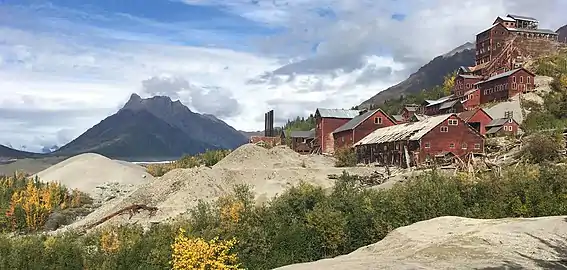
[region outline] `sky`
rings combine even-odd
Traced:
[[[277,125],[298,115],[307,116],[318,107],[347,109],[369,98],[384,89],[401,81],[433,58],[474,39],[476,33],[488,27],[496,16],[511,13],[540,18],[540,27],[554,30],[567,23],[567,17],[562,16],[567,7],[567,1],[560,0],[331,0],[217,0],[0,0],[0,144],[31,151],[39,151],[44,147],[65,144],[122,107],[133,92],[147,98],[153,95],[168,95],[174,100],[179,100],[195,112],[213,114],[239,130],[262,130],[264,113],[274,108]]]

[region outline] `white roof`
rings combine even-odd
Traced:
[[[503,16],[499,16],[498,18],[497,16],[497,20],[499,18],[503,20],[504,21],[515,22],[515,19],[511,18],[512,17]]]
[[[420,139],[430,131],[454,114],[446,114],[430,117],[429,117],[417,122],[412,122],[378,129],[373,132],[359,141],[354,146],[377,144],[389,142],[393,142],[403,140],[415,141]]]

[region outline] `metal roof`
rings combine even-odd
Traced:
[[[475,79],[480,79],[483,77],[475,75],[464,74],[460,74],[459,76],[464,78]]]
[[[462,71],[468,73],[473,71],[469,68],[471,67],[461,66],[460,65],[459,69],[462,70]]]
[[[515,19],[512,18],[507,16],[498,16],[496,20],[498,19],[502,19],[504,21],[515,22]]]
[[[475,92],[476,91],[480,89],[476,89],[474,88],[469,90],[463,94],[465,96]]]
[[[507,28],[508,30],[516,32],[520,32],[537,33],[554,35],[558,35],[555,31],[548,29],[533,29],[515,28]]]
[[[429,117],[429,116],[422,114],[414,114],[412,117],[412,119],[414,119],[418,121],[421,121]]]
[[[444,102],[448,100],[454,96],[452,95],[448,95],[450,96],[446,96],[436,100],[424,100],[428,103],[430,103],[426,106],[431,106],[439,104]]]
[[[451,100],[453,101],[449,101],[442,103],[440,107],[438,108],[441,110],[450,108],[454,106],[458,101],[459,100]]]
[[[537,22],[539,21],[535,18],[526,16],[518,15],[509,14],[506,16],[515,20],[519,20],[530,21]]]
[[[376,109],[374,110],[370,110],[364,113],[353,118],[349,121],[332,132],[333,133],[337,133],[342,131],[351,130],[353,129],[363,122],[379,110],[380,109]]]
[[[314,130],[309,130],[311,131],[291,131],[290,133],[290,137],[293,138],[314,138],[315,136],[315,134]]]
[[[395,120],[399,122],[399,121],[403,121],[404,120],[402,116],[403,115],[392,115],[392,116],[394,119]]]
[[[454,114],[444,114],[446,115],[441,115],[430,117],[418,122],[412,122],[378,129],[373,132],[356,143],[354,146],[376,144],[406,140],[415,141],[421,139],[426,134]]]
[[[360,114],[358,110],[353,110],[337,109],[333,109],[317,108],[316,113],[318,112],[321,117],[326,118],[342,118],[351,119],[359,115]]]
[[[407,105],[403,107],[410,112],[414,112],[418,110],[418,105]]]
[[[515,69],[502,73],[496,75],[491,77],[486,80],[475,83],[475,85],[477,85],[491,81],[502,78],[507,77],[522,69],[523,68],[519,68]]]
[[[497,127],[492,127],[486,131],[486,134],[492,134],[497,132],[502,129],[502,126],[495,126]]]
[[[502,126],[507,122],[509,121],[509,118],[496,118],[498,119],[493,119],[491,122],[486,125],[486,127],[491,127]]]

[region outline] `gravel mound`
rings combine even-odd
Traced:
[[[104,217],[133,204],[143,204],[159,208],[154,216],[150,217],[145,212],[141,212],[131,218],[127,215],[114,217],[103,224],[113,224],[136,223],[143,225],[174,219],[193,207],[201,200],[212,201],[225,194],[232,192],[235,185],[240,184],[250,185],[258,201],[265,201],[282,192],[289,187],[301,183],[302,181],[327,188],[334,184],[334,180],[328,178],[328,174],[341,174],[344,169],[352,174],[369,175],[379,168],[334,168],[334,158],[312,155],[300,155],[290,149],[283,147],[276,147],[268,149],[251,144],[247,144],[237,149],[211,168],[203,166],[197,168],[172,170],[156,180],[145,183],[128,195],[109,202],[83,219],[71,224],[68,228],[73,228],[94,223]]]
[[[95,201],[95,203],[107,201],[126,194],[132,191],[140,184],[150,181],[153,177],[147,173],[144,167],[132,164],[125,164],[125,162],[112,160],[101,155],[92,153],[85,153],[69,158],[46,169],[36,174],[42,182],[58,182],[71,189],[77,189],[90,195]]]
[[[415,223],[409,226],[398,228],[386,236],[382,241],[359,249],[349,254],[330,259],[319,260],[315,262],[285,266],[277,269],[286,270],[329,269],[344,270],[373,269],[566,269],[567,232],[566,217],[555,216],[538,218],[522,219],[507,219],[487,220],[456,217],[442,217]]]

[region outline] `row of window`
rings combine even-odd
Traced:
[[[526,81],[529,85],[531,82],[531,78],[530,76],[526,76]],[[519,76],[520,80],[520,83],[524,83],[524,76]],[[514,83],[516,83],[516,76],[512,77],[513,84]]]
[[[504,131],[508,131],[512,132],[513,130],[513,126],[505,126],[503,127]]]
[[[481,148],[481,144],[479,143],[475,143],[473,148],[477,150]],[[461,149],[468,149],[468,144],[466,143],[462,143],[461,145]],[[427,150],[428,149],[430,148],[430,144],[429,142],[425,142],[424,146]],[[455,149],[455,143],[450,143],[449,146],[450,149]]]

